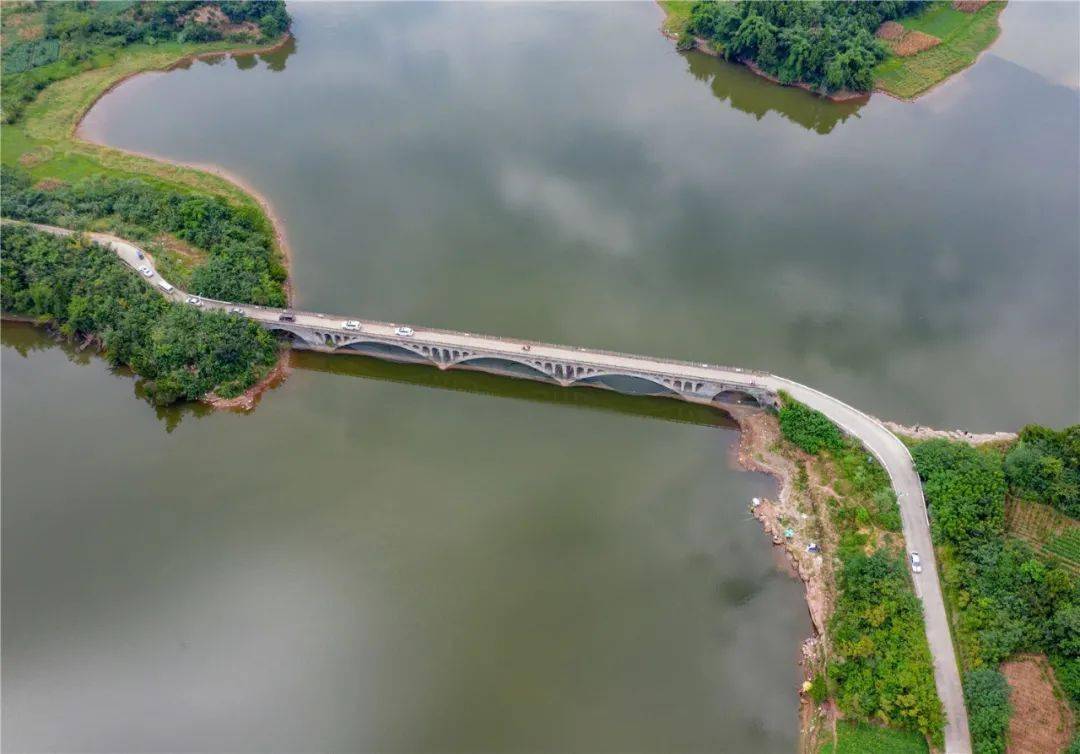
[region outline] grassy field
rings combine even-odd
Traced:
[[[677,35],[685,31],[689,20],[690,12],[695,0],[657,0],[660,6],[667,15],[663,25],[664,32]]]
[[[925,740],[916,733],[862,724],[839,721],[837,725],[837,739],[835,743],[830,741],[821,747],[818,754],[927,754],[929,749]]]
[[[880,89],[901,98],[912,98],[972,64],[980,53],[996,39],[1000,31],[998,17],[1005,6],[1005,2],[992,2],[975,13],[965,13],[955,10],[947,0],[929,4],[927,9],[914,16],[900,20],[906,31],[921,31],[942,40],[940,45],[909,57],[891,56],[880,64],[875,72],[876,85]]]
[[[1076,575],[1080,575],[1080,523],[1057,511],[1050,506],[1031,502],[1009,499],[1006,506],[1006,524],[1010,534],[1028,543],[1041,554],[1059,562]]]
[[[126,48],[105,67],[83,72],[49,86],[27,108],[18,123],[2,125],[0,159],[6,165],[19,164],[38,180],[58,180],[68,182],[90,175],[112,175],[122,177],[140,177],[161,182],[175,188],[204,192],[223,196],[234,202],[255,206],[255,200],[231,183],[211,174],[139,157],[74,140],[74,131],[83,114],[108,89],[124,78],[142,71],[166,68],[187,55],[237,48],[237,43],[220,42],[209,44],[162,43],[153,46],[137,45]]]

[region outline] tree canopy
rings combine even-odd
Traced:
[[[891,725],[918,730],[933,740],[939,739],[943,723],[943,715],[932,672],[931,658],[923,625],[921,605],[912,590],[901,561],[885,550],[878,550],[869,555],[858,552],[843,557],[837,603],[829,625],[835,657],[827,672],[836,683],[838,705],[847,713],[870,719],[876,718]]]
[[[193,271],[189,285],[192,292],[216,299],[272,306],[284,306],[286,302],[283,284],[287,274],[274,252],[271,231],[258,213],[252,209],[234,206],[220,198],[172,190],[143,180],[94,177],[46,190],[33,187],[25,172],[5,167],[0,173],[0,189],[3,193],[3,210],[6,217],[82,230],[103,219],[156,232],[167,232],[209,253],[209,259]]]
[[[1021,431],[1019,442],[1010,450],[1005,459],[1005,473],[1009,484],[1018,496],[1028,499],[1050,503],[1072,518],[1080,518],[1080,425],[1074,425],[1059,431],[1036,425],[1028,425]]]
[[[1021,435],[1020,442],[1006,454],[996,448],[974,448],[967,444],[933,440],[916,444],[912,451],[923,485],[934,535],[940,554],[946,596],[956,614],[954,624],[961,663],[967,668],[993,667],[1013,654],[1026,651],[1045,653],[1055,667],[1056,675],[1074,705],[1080,703],[1080,580],[1063,565],[1040,557],[1027,543],[1004,535],[1004,509],[1006,492],[1017,493],[1015,483],[1030,483],[1030,478],[1015,469],[1006,474],[1007,459],[1025,448],[1057,454],[1068,462],[1075,447],[1068,443],[1077,436],[1077,426],[1059,432],[1029,426]]]
[[[277,359],[277,343],[267,331],[247,319],[218,312],[204,312],[167,301],[110,252],[79,237],[62,238],[19,226],[6,225],[0,239],[0,304],[3,310],[51,322],[67,337],[94,337],[111,364],[128,366],[147,379],[148,394],[157,404],[196,399],[211,391],[226,397],[236,396],[265,375]]]
[[[824,91],[848,90],[865,93],[874,87],[873,68],[887,56],[887,50],[873,35],[880,23],[914,12],[921,4],[904,0],[877,0],[862,2],[810,2],[773,0],[749,2],[742,0],[701,0],[692,7],[689,31],[708,40],[717,51],[729,59],[751,62],[784,84],[803,83]]]

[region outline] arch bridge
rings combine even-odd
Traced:
[[[545,382],[566,387],[587,386],[637,396],[670,397],[701,404],[719,403],[771,407],[778,407],[777,394],[763,383],[755,385],[753,372],[737,370],[740,380],[726,380],[715,375],[687,374],[687,368],[698,370],[709,367],[703,364],[652,359],[617,353],[429,329],[403,336],[392,323],[363,322],[358,331],[344,330],[341,321],[320,325],[307,323],[307,318],[326,319],[317,314],[293,314],[294,323],[255,317],[268,330],[288,339],[294,348],[341,354],[363,355],[396,362],[429,365],[443,370],[462,369]]]

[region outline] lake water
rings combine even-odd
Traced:
[[[10,750],[487,751],[794,751],[797,738],[797,643],[810,629],[800,585],[781,571],[746,502],[773,489],[768,479],[732,468],[733,430],[720,413],[677,404],[308,354],[251,415],[155,410],[136,398],[138,383],[23,326],[3,328],[3,730]],[[1078,418],[1077,6],[1015,5],[1006,10],[1004,36],[976,67],[915,103],[830,104],[703,56],[682,57],[658,32],[659,10],[643,4],[296,4],[296,46],[271,56],[221,60],[130,80],[94,108],[86,127],[108,143],[188,161],[219,164],[260,188],[288,226],[297,299],[305,308],[766,369],[807,382],[888,418],[985,430]]]

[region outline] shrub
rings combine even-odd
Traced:
[[[838,427],[823,414],[793,399],[788,394],[782,394],[783,403],[779,413],[779,422],[782,433],[790,441],[808,453],[816,454],[824,450],[840,450],[843,446],[843,437]]]
[[[919,443],[911,451],[924,488],[936,540],[961,545],[973,544],[1002,534],[1004,525],[1005,479],[1000,455],[992,450],[977,449],[965,443],[953,443],[942,439]]]
[[[988,668],[981,668],[967,672],[963,680],[965,702],[969,713],[969,726],[972,738],[974,754],[1001,754],[1005,753],[1006,734],[1011,713],[1010,696],[1010,689],[1004,676],[996,670]]]
[[[943,716],[934,681],[930,654],[923,627],[921,606],[910,587],[904,567],[898,559],[884,550],[878,550],[869,556],[858,552],[841,555],[840,590],[829,626],[836,660],[828,666],[829,677],[836,683],[836,703],[847,713],[864,718],[877,718],[893,726],[918,731],[935,741],[941,741]]]

